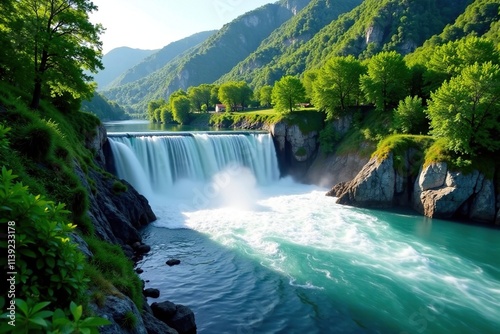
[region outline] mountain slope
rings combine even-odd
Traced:
[[[177,56],[206,40],[216,32],[216,30],[212,31],[201,32],[175,42],[169,44],[157,52],[151,55],[135,66],[130,68],[116,79],[107,87],[108,89],[126,84],[143,78],[160,69]]]
[[[331,22],[335,20],[342,14],[350,11],[360,4],[364,0],[313,0],[299,13],[276,30],[267,38],[262,43],[257,50],[220,79],[221,82],[236,80],[245,80],[250,82],[254,76],[254,71],[268,68],[269,64],[273,64],[273,59],[291,54],[308,41],[323,28]]]
[[[453,22],[472,0],[423,0],[417,1],[395,0],[365,0],[361,5],[328,24],[311,39],[291,53],[285,53],[273,59],[267,66],[257,69],[253,69],[247,79],[255,88],[268,84],[272,84],[283,75],[294,75],[301,74],[306,70],[320,66],[327,59],[335,55],[345,55],[350,54],[364,58],[368,57],[382,50],[395,50],[403,54],[411,52],[431,36],[442,31],[446,24]]]
[[[190,50],[181,57],[176,58],[160,70],[153,73],[147,77],[109,90],[103,93],[110,99],[122,104],[144,111],[149,100],[160,97],[166,97],[179,88],[185,89],[191,86],[213,82],[226,73],[251,53],[276,29],[305,7],[310,2],[307,0],[283,0],[277,3],[266,5],[242,15],[225,26],[202,44]]]
[[[105,69],[94,75],[94,80],[98,85],[98,90],[102,90],[126,70],[141,62],[145,58],[156,52],[156,50],[147,50],[135,49],[127,47],[120,47],[112,50],[102,57],[102,62]]]

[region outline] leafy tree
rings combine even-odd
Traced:
[[[249,104],[253,96],[253,90],[249,87],[247,83],[243,81],[241,81],[236,84],[239,91],[238,93],[239,95],[239,104],[241,104],[242,108],[243,111],[245,107],[245,106]]]
[[[481,151],[495,151],[500,149],[500,138],[498,134],[500,130],[500,66],[489,62],[484,64],[475,64],[465,68],[461,74],[444,83],[431,97],[428,108],[428,115],[431,121],[432,134],[438,137],[448,138],[450,149],[461,154],[475,155]]]
[[[291,76],[286,76],[281,79],[275,83],[272,93],[272,99],[275,109],[281,112],[291,112],[295,109],[297,104],[304,101],[305,95],[305,89],[303,85],[299,79],[295,77]]]
[[[245,105],[249,103],[252,97],[253,92],[246,82],[241,81],[239,82],[228,82],[223,84],[219,87],[218,94],[218,99],[231,110],[236,111],[239,105],[244,109]]]
[[[159,99],[157,100],[149,101],[147,110],[148,118],[149,120],[155,122],[160,122],[161,120],[157,115],[161,112],[156,110],[160,110],[163,106],[167,106],[167,102],[163,99]]]
[[[103,67],[100,60],[101,54],[101,44],[99,36],[103,29],[100,24],[92,24],[89,19],[89,14],[98,8],[89,0],[20,0],[13,3],[15,14],[6,24],[6,31],[14,45],[15,54],[24,61],[29,60],[24,66],[28,67],[32,71],[31,78],[33,92],[31,104],[32,109],[38,109],[42,95],[47,94],[54,96],[70,93],[73,98],[91,98],[95,87],[88,82],[91,78],[82,71],[87,70],[94,72]]]
[[[218,99],[226,106],[226,110],[236,110],[240,99],[239,96],[239,89],[236,82],[229,82],[222,84],[219,88],[218,95]]]
[[[159,110],[160,110],[160,121],[164,124],[166,124],[172,122],[173,118],[172,111],[171,113],[168,109],[168,105],[166,103],[165,105],[161,106]]]
[[[195,110],[202,111],[202,107],[203,105],[207,105],[207,107],[210,103],[212,85],[206,84],[202,84],[202,85],[195,87],[190,87],[187,92],[187,94],[191,101],[192,105],[193,106]]]
[[[306,97],[309,101],[313,100],[314,95],[313,88],[314,90],[314,85],[318,77],[319,71],[318,69],[312,69],[314,70],[309,70],[304,73],[302,81],[306,92]]]
[[[472,65],[477,62],[482,63],[488,62],[499,63],[499,53],[494,43],[489,40],[473,36],[445,44],[436,48],[432,54],[427,65],[428,70],[425,74],[425,79],[429,87],[430,92],[436,90],[445,80],[449,80],[451,77],[459,75],[465,67]]]
[[[264,107],[268,107],[271,105],[272,97],[272,86],[268,85],[261,87],[259,91],[259,97],[260,105]]]
[[[319,72],[317,79],[313,86],[314,88],[313,102],[318,108],[326,110],[329,119],[336,118],[346,113],[348,107],[358,102],[360,95],[360,76],[366,72],[365,67],[351,55],[346,57],[337,57],[331,58]]]
[[[181,124],[185,124],[188,123],[190,117],[189,113],[190,111],[191,103],[188,97],[184,95],[178,95],[171,99],[171,103],[173,120]]]
[[[398,102],[407,95],[408,89],[409,71],[404,61],[402,56],[394,51],[389,52],[381,52],[369,60],[368,65],[368,74],[361,76],[361,90],[365,93],[367,100],[374,103],[378,110],[388,111],[397,106]]]
[[[422,99],[417,96],[412,97],[408,96],[403,100],[399,102],[398,108],[394,110],[394,126],[397,131],[404,134],[422,134],[428,132],[428,121],[426,117],[422,103]]]

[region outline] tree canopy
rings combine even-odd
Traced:
[[[91,24],[88,14],[98,9],[90,0],[20,0],[12,2],[10,8],[13,12],[4,22],[0,22],[5,37],[1,39],[1,43],[6,46],[7,55],[14,56],[4,67],[0,74],[6,79],[11,82],[31,83],[32,96],[31,107],[37,110],[42,96],[60,96],[68,93],[74,98],[91,98],[94,88],[89,82],[91,78],[82,71],[87,70],[93,72],[102,68],[101,59],[101,43],[99,36],[103,29],[100,24]]]
[[[466,67],[459,75],[444,83],[436,92],[432,94],[429,102],[428,113],[431,123],[432,132],[435,136],[447,138],[449,142],[449,148],[458,153],[463,154],[474,155],[482,151],[494,151],[500,149],[500,65],[489,63],[477,64]]]
[[[285,76],[280,80],[276,82],[273,88],[272,95],[272,99],[275,109],[281,112],[292,112],[296,108],[298,103],[304,102],[305,96],[305,89],[303,85],[299,79],[295,77],[291,76]]]

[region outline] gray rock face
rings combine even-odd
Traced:
[[[395,183],[396,175],[393,166],[393,158],[391,153],[388,158],[378,162],[377,158],[372,158],[358,174],[355,179],[350,182],[346,187],[344,192],[338,198],[337,203],[342,204],[365,207],[378,207],[380,208],[392,206],[394,197]]]
[[[151,306],[154,315],[159,319],[164,322],[170,327],[174,328],[179,334],[195,334],[197,329],[196,328],[194,313],[188,307],[181,305],[175,305],[174,303],[167,301],[159,303],[153,303]]]
[[[143,320],[139,311],[133,302],[127,297],[123,295],[119,296],[107,295],[104,304],[101,308],[94,304],[90,304],[91,308],[97,316],[105,318],[111,322],[111,325],[103,326],[99,329],[101,334],[129,333],[130,334],[146,334],[148,333],[145,327]],[[131,317],[135,318],[135,326],[131,326]]]
[[[95,233],[103,240],[113,243],[118,243],[122,245],[130,244],[140,240],[138,229],[142,226],[156,220],[156,218],[146,198],[138,193],[130,184],[122,180],[122,183],[127,184],[127,191],[118,193],[113,192],[113,187],[114,179],[106,177],[100,172],[90,169],[87,175],[83,172],[79,165],[75,163],[75,170],[85,188],[89,194],[89,209],[88,214],[95,227]],[[103,146],[106,142],[106,130],[102,127],[97,127],[96,138],[87,140],[88,148],[96,151],[96,164],[104,169],[105,159],[103,152]],[[89,179],[94,180],[93,185],[89,184]]]
[[[279,122],[270,126],[270,131],[274,140],[280,166],[285,167],[286,168],[281,170],[282,175],[290,174],[297,179],[302,179],[306,173],[313,160],[316,155],[318,147],[318,132],[314,131],[307,133],[303,133],[298,125],[289,125],[285,122]]]
[[[493,181],[487,179],[476,170],[469,174],[449,171],[445,163],[433,164],[422,170],[416,182],[413,197],[413,208],[419,212],[429,217],[442,218],[447,219],[455,217],[461,217],[481,222],[493,222],[495,218],[495,191]]]
[[[405,155],[404,161],[398,165],[398,172],[394,169],[392,153],[387,159],[380,162],[375,158],[368,162],[352,181],[340,182],[327,193],[328,196],[338,197],[337,203],[363,207],[389,207],[393,205],[410,206],[423,215],[433,218],[463,218],[479,222],[500,224],[500,215],[496,201],[495,182],[487,178],[476,170],[468,174],[450,171],[446,163],[435,163],[421,169],[416,177],[411,171],[418,167],[415,151],[410,150]]]
[[[333,185],[353,180],[356,176],[369,161],[369,157],[362,156],[356,152],[339,155],[325,155],[320,152],[308,170],[305,179],[306,182],[325,187],[330,187]]]

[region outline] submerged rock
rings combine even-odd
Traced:
[[[176,259],[170,259],[166,261],[166,264],[169,266],[179,265],[181,262],[180,260]]]
[[[181,305],[176,305],[169,301],[158,303],[153,303],[151,306],[154,315],[169,326],[173,328],[180,334],[195,334],[197,330],[195,320],[194,314],[191,309],[185,306]]]
[[[146,297],[154,298],[158,298],[160,295],[160,291],[157,289],[152,288],[148,288],[143,290],[143,295]]]

